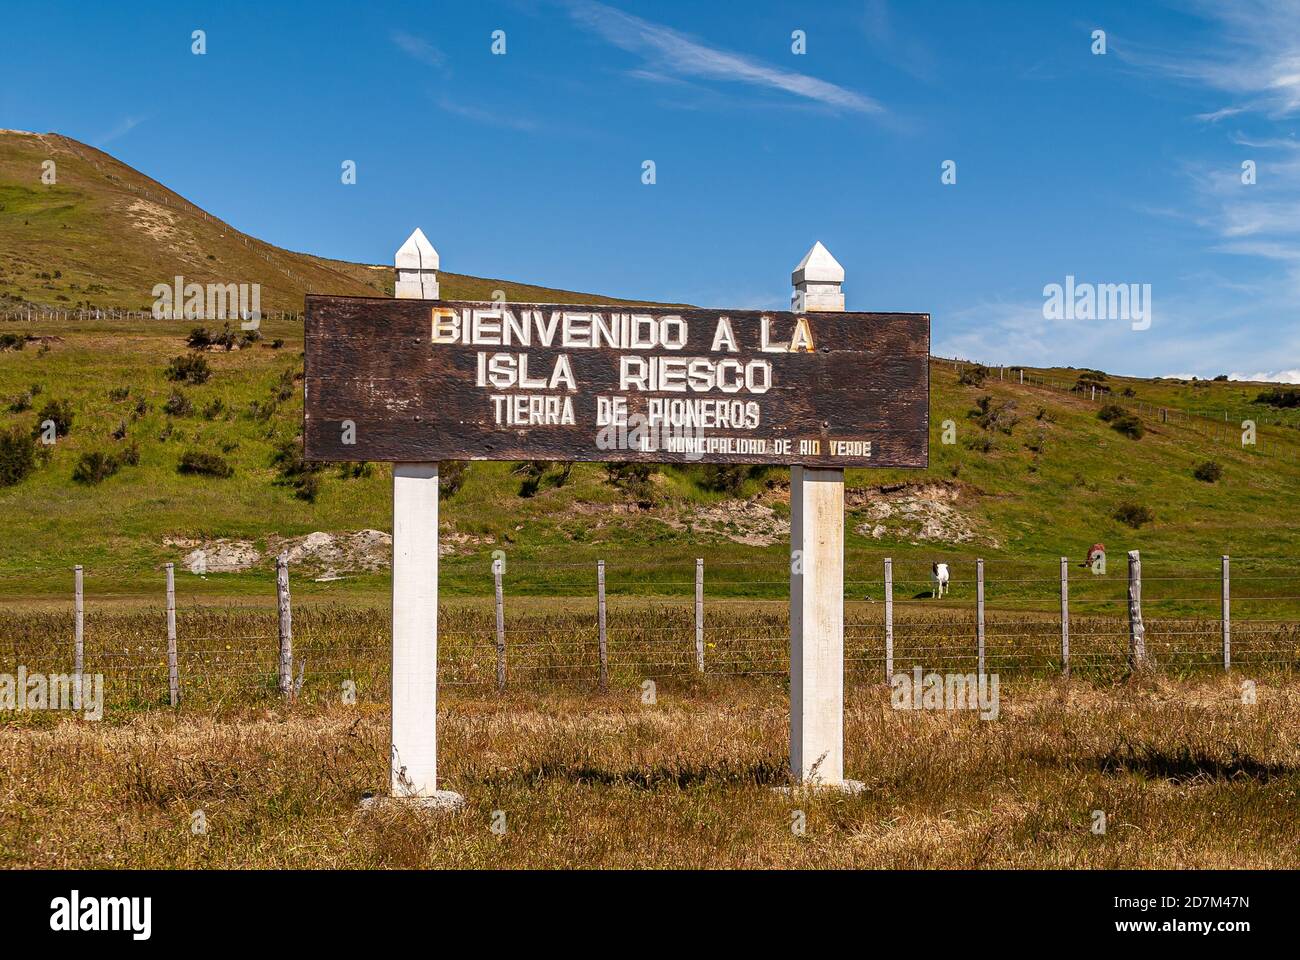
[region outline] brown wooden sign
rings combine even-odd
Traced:
[[[618,461],[777,464],[834,467],[924,467],[928,464],[929,318],[927,314],[820,312],[805,313],[307,296],[305,325],[305,456],[314,460],[440,461],[445,459]]]

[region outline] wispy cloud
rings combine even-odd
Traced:
[[[775,67],[751,57],[709,46],[677,31],[591,0],[566,0],[565,5],[575,22],[613,45],[642,57],[644,62],[634,73],[642,78],[662,81],[668,78],[690,77],[739,83],[783,92],[837,110],[868,114],[883,114],[886,108],[870,97],[808,75]]]
[[[1155,70],[1169,76],[1215,89],[1240,101],[1199,116],[1210,121],[1248,111],[1280,118],[1300,113],[1300,5],[1294,0],[1233,0],[1227,3],[1194,0],[1188,7],[1215,26],[1214,48],[1191,54],[1153,49],[1129,42],[1115,48],[1120,56],[1138,66]]]
[[[538,129],[538,124],[531,119],[508,116],[445,97],[440,97],[436,101],[438,107],[444,111],[487,126],[528,132]]]
[[[412,58],[430,66],[441,67],[445,64],[446,58],[442,51],[425,39],[399,30],[393,30],[390,34],[391,41],[406,54]]]
[[[864,5],[863,24],[866,37],[876,55],[893,66],[925,82],[933,82],[937,74],[937,60],[933,53],[910,33],[897,27],[895,18],[887,0],[866,0]]]
[[[102,146],[112,142],[127,134],[147,118],[142,117],[129,116],[124,118],[110,130],[95,140],[95,145]]]

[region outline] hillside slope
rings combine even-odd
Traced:
[[[272,319],[263,324],[265,340],[242,349],[193,351],[185,344],[192,322],[75,319],[0,327],[38,338],[0,353],[0,432],[32,433],[47,402],[65,401],[74,418],[67,436],[39,450],[40,464],[17,485],[0,486],[0,595],[66,592],[70,566],[83,563],[96,590],[154,590],[161,561],[181,562],[192,547],[223,538],[250,543],[265,555],[276,538],[391,528],[391,484],[387,465],[330,467],[314,475],[309,491],[276,454],[301,432],[301,322]],[[1300,430],[1263,426],[1258,448],[1242,448],[1235,425],[1212,431],[1141,414],[1145,435],[1131,440],[1097,417],[1104,404],[1118,402],[1139,413],[1177,398],[1185,384],[1110,377],[1111,398],[1100,400],[991,377],[981,384],[965,383],[950,361],[932,363],[931,466],[922,472],[849,470],[847,546],[855,568],[874,576],[884,555],[912,565],[907,577],[925,578],[931,559],[987,557],[1001,571],[1032,568],[1035,576],[1053,575],[1057,556],[1079,557],[1098,539],[1122,559],[1122,549],[1140,547],[1185,571],[1188,561],[1212,576],[1219,555],[1289,558],[1300,541],[1294,497],[1300,478]],[[787,571],[788,471],[745,471],[730,490],[700,468],[666,469],[652,478],[649,494],[612,486],[600,464],[578,464],[569,475],[552,466],[533,484],[510,463],[473,463],[442,511],[449,556],[443,582],[457,590],[456,570],[466,571],[464,589],[483,589],[490,550],[507,549],[513,576],[549,577],[591,578],[586,562],[597,557],[643,564],[645,582],[680,581],[699,555],[728,564],[727,575],[754,581],[747,591],[778,592]],[[1222,383],[1198,388],[1210,403],[1265,419],[1249,385]],[[120,456],[134,446],[139,458],[96,484],[75,476],[85,455]],[[212,374],[202,385],[176,384],[165,376],[171,359],[201,354]],[[222,456],[234,473],[224,478],[182,473],[181,460],[191,450]],[[349,579],[329,590],[384,589],[384,574],[341,566]],[[1135,530],[1115,517],[1125,503],[1147,508],[1154,518]],[[1195,479],[1196,466],[1213,459],[1223,468],[1217,483]],[[246,577],[249,592],[265,593],[264,562]],[[236,574],[208,578],[213,589],[243,589]],[[666,563],[680,567],[670,576],[653,574]]]
[[[100,150],[61,135],[0,131],[0,312],[26,305],[149,310],[153,285],[180,275],[195,282],[260,283],[263,311],[300,311],[306,291],[350,295],[392,295],[392,267],[349,263],[281,249],[243,233],[154,180]],[[617,299],[453,273],[440,273],[441,292],[447,299],[491,299],[494,290],[503,289],[511,300],[567,302],[630,302]],[[45,161],[54,161],[55,184],[41,182]]]
[[[48,403],[59,402],[72,416],[71,429],[52,446],[38,446],[36,469],[0,490],[0,596],[64,595],[73,563],[86,566],[89,591],[156,592],[158,565],[223,540],[262,559],[245,573],[184,578],[188,589],[265,593],[265,557],[286,538],[391,529],[391,483],[386,465],[341,466],[304,474],[292,451],[302,423],[302,325],[292,317],[265,320],[261,342],[198,352],[186,345],[193,323],[76,318],[0,323],[0,436],[29,437]],[[931,560],[987,558],[1003,578],[1020,571],[1050,578],[1061,555],[1081,558],[1091,543],[1105,541],[1115,557],[1136,546],[1178,571],[1193,563],[1211,586],[1219,555],[1290,559],[1300,541],[1294,497],[1300,477],[1300,409],[1260,405],[1258,384],[1129,379],[1060,368],[973,380],[969,371],[939,359],[932,361],[931,466],[922,472],[849,470],[847,547],[855,580],[878,575],[880,557],[894,556],[899,575],[925,584]],[[483,590],[490,550],[508,550],[514,589],[548,592],[567,579],[586,591],[594,557],[638,565],[629,576],[640,586],[689,583],[697,555],[720,564],[735,585],[727,588],[711,573],[710,588],[779,596],[787,576],[788,472],[747,469],[725,478],[699,468],[663,469],[637,490],[613,485],[601,464],[545,468],[535,477],[508,463],[474,463],[442,509],[449,555],[442,578],[448,592]],[[195,280],[251,277],[264,285],[263,308],[296,312],[307,289],[349,294],[391,293],[392,269],[289,253],[246,236],[105,154],[60,136],[0,132],[0,315],[15,303],[148,309],[151,285],[176,272]],[[441,273],[447,297],[486,299],[499,287],[512,299],[631,302]],[[344,582],[305,586],[335,595],[386,589],[381,543],[377,564],[321,562],[319,572],[347,575]],[[174,357],[202,355],[212,372],[202,384],[176,384],[165,373]],[[1115,402],[1140,418],[1142,437],[1125,436],[1097,415]],[[222,457],[232,472],[227,478],[181,472],[190,453]],[[1259,423],[1259,444],[1242,446],[1239,424],[1248,418]],[[1103,385],[1098,397],[1068,389],[1081,374]],[[58,185],[40,184],[41,161],[53,157],[58,165]],[[1152,514],[1138,527],[1118,519],[1125,507]],[[1213,460],[1222,472],[1217,480],[1196,479],[1197,468]],[[1214,420],[1164,416],[1168,407],[1193,410]]]

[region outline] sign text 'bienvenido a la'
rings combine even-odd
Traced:
[[[677,308],[375,299],[308,295],[306,313],[306,457],[321,460],[545,459],[591,461],[718,462],[826,466],[921,467],[927,464],[929,316],[909,313],[779,312]]]

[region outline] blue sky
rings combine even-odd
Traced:
[[[0,127],[64,133],[101,147],[250,233],[290,249],[383,264],[417,224],[430,236],[448,270],[617,295],[739,308],[788,306],[790,271],[813,241],[821,239],[845,267],[849,309],[930,311],[936,352],[993,362],[1089,366],[1138,375],[1237,373],[1300,381],[1300,2],[1247,0],[1234,3],[858,2],[795,3],[523,0],[465,3],[318,3],[9,4],[0,43]],[[1044,320],[1044,287],[1070,275],[1079,282],[1151,284],[1153,323],[1144,331],[1123,320]],[[357,184],[340,183],[342,161],[357,162]],[[193,30],[206,31],[207,54],[190,53]],[[492,31],[505,30],[506,55],[491,53]],[[943,161],[956,162],[957,183],[941,183]],[[1257,183],[1241,183],[1245,160],[1256,162]],[[1095,29],[1106,31],[1106,54],[1092,53]],[[642,184],[643,161],[655,162],[656,183]],[[792,52],[794,30],[806,34],[806,54]]]

